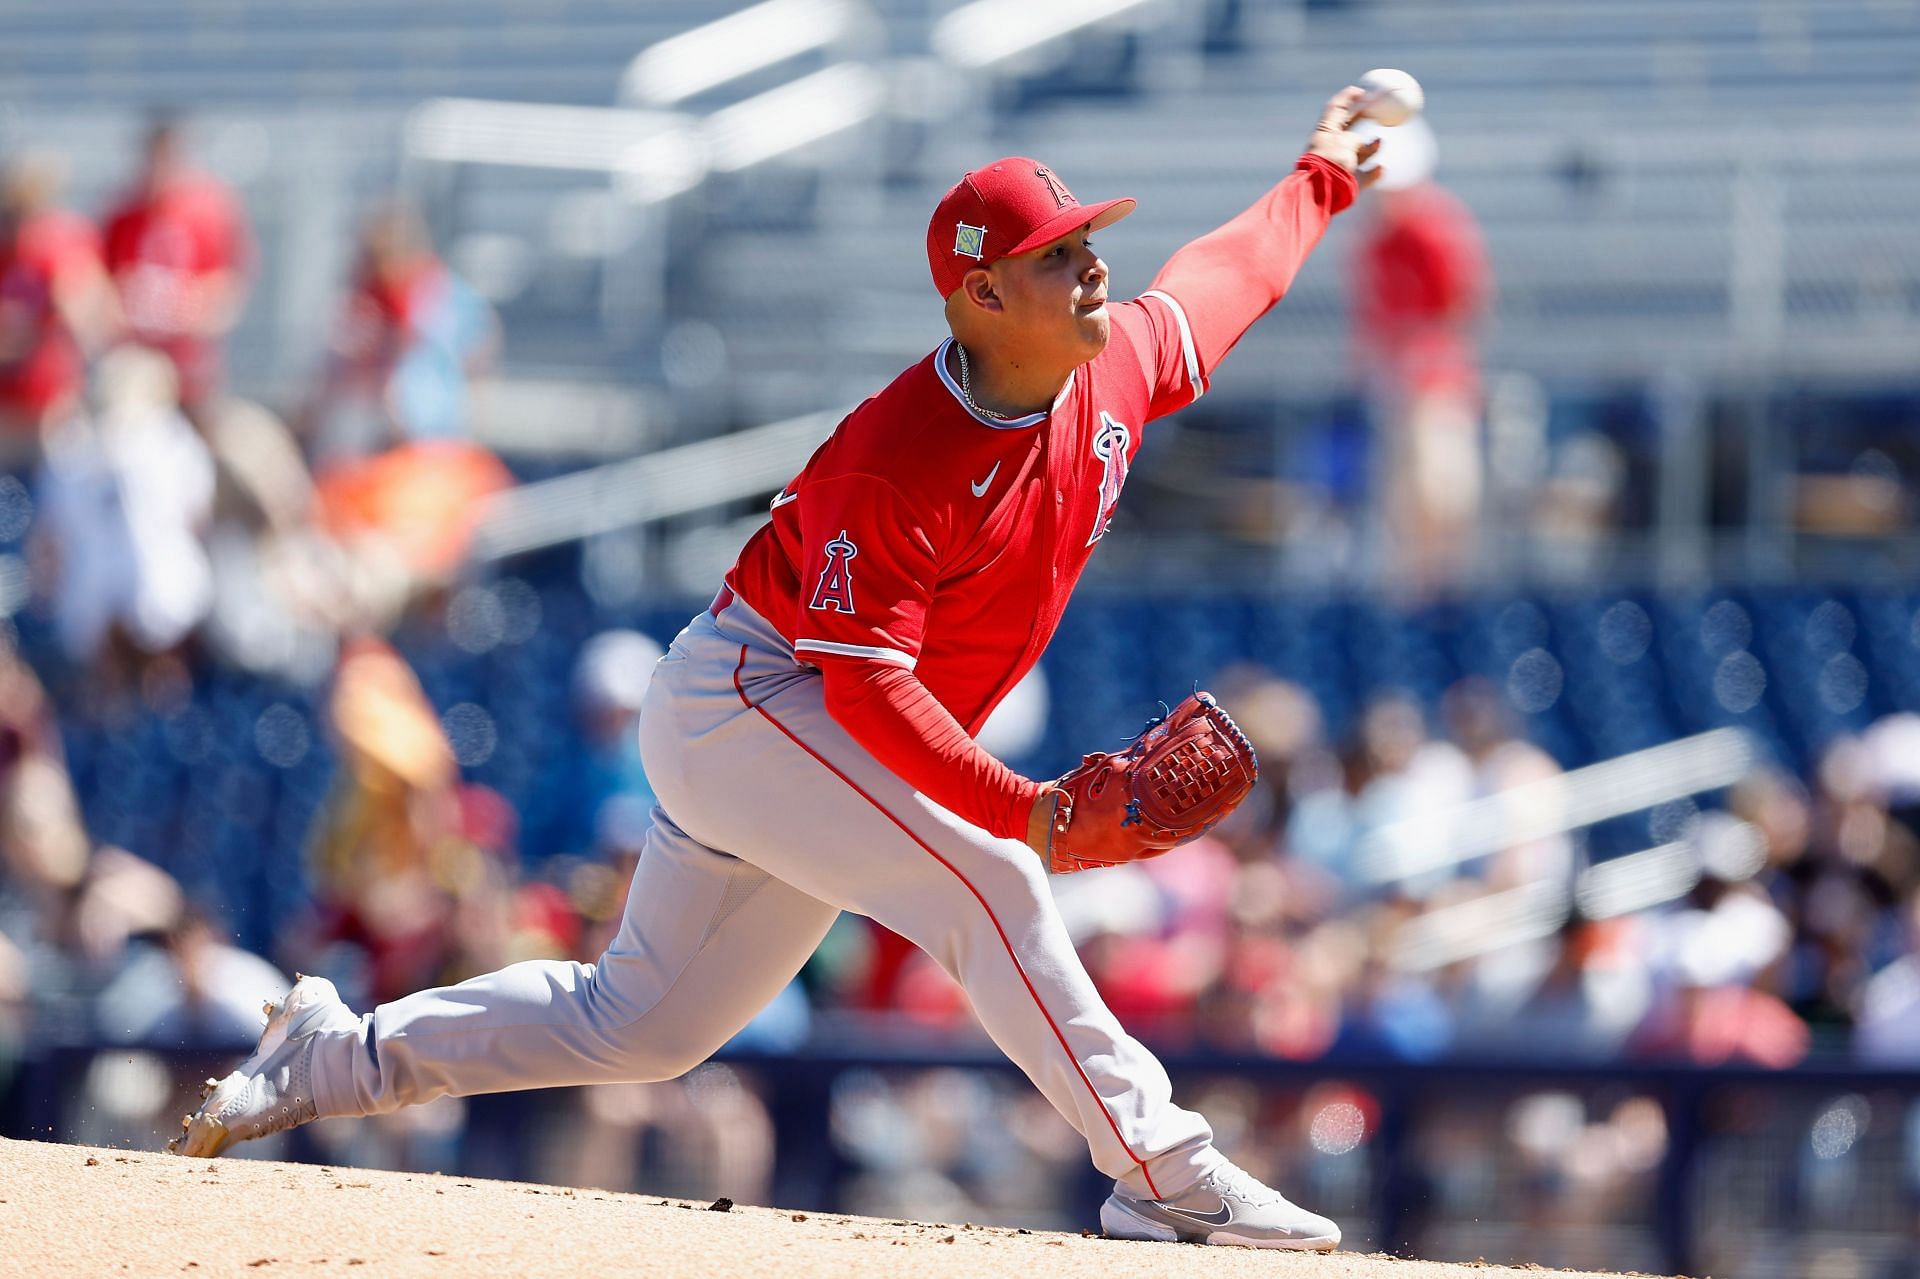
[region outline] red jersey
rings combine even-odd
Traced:
[[[56,305],[56,292],[72,273],[99,269],[99,241],[92,224],[75,214],[49,210],[25,220],[9,244],[0,243],[0,406],[34,419],[63,397],[78,394],[84,374],[84,359],[74,335],[68,331]]]
[[[1433,183],[1395,192],[1359,248],[1355,320],[1366,360],[1412,388],[1454,387],[1471,393],[1478,381],[1472,326],[1490,294],[1490,272],[1479,232],[1470,210],[1460,200]]]
[[[1111,306],[1113,336],[1100,356],[1076,369],[1049,411],[1001,422],[972,412],[946,365],[951,339],[849,415],[773,504],[772,519],[746,545],[726,584],[787,637],[803,661],[828,655],[876,659],[907,667],[971,734],[1038,658],[1055,632],[1072,589],[1109,523],[1147,423],[1188,404],[1204,390],[1187,322],[1179,304],[1163,293]]]
[[[1022,839],[1041,786],[1010,772],[971,740],[995,706],[1040,657],[1095,546],[1105,535],[1146,424],[1199,398],[1212,371],[1250,325],[1280,298],[1332,217],[1357,194],[1354,176],[1329,160],[1307,155],[1289,177],[1238,217],[1178,251],[1139,300],[1111,305],[1112,335],[1101,355],[1074,370],[1048,411],[1002,421],[971,412],[945,363],[950,341],[850,414],[773,503],[772,519],[746,544],[726,586],[778,629],[801,659],[822,666],[827,710],[840,725],[903,780],[955,813],[996,835]]]
[[[179,370],[184,401],[202,399],[214,389],[220,377],[218,340],[206,334],[201,285],[208,276],[247,269],[251,255],[251,237],[240,204],[224,185],[207,175],[189,175],[155,195],[136,194],[120,206],[106,224],[105,263],[120,293],[130,333],[136,341],[167,353]]]

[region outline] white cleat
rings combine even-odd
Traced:
[[[224,1079],[208,1079],[202,1086],[200,1108],[182,1120],[183,1134],[169,1142],[168,1151],[193,1157],[216,1157],[237,1141],[258,1138],[309,1122],[317,1116],[310,1069],[314,1038],[320,1033],[353,1031],[360,1019],[347,1008],[332,983],[320,977],[298,976],[291,992],[277,1004],[266,1003],[267,1023],[254,1053]]]
[[[1338,1246],[1342,1234],[1334,1222],[1297,1206],[1235,1165],[1224,1161],[1188,1190],[1167,1199],[1147,1199],[1119,1183],[1100,1211],[1104,1234],[1114,1238],[1330,1252]]]

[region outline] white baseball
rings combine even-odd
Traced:
[[[1398,126],[1420,113],[1424,105],[1424,93],[1419,83],[1410,74],[1398,69],[1380,68],[1369,71],[1355,83],[1366,92],[1356,111],[1357,116],[1373,119],[1383,126]]]

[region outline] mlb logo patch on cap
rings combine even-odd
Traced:
[[[984,254],[984,239],[987,228],[983,226],[974,226],[957,221],[955,242],[953,252],[957,255],[965,255],[980,260]]]

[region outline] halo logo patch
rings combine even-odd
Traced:
[[[856,545],[850,541],[844,529],[836,538],[828,542],[824,549],[828,561],[821,573],[808,607],[813,610],[830,611],[853,614],[855,610],[850,562],[858,553]]]

